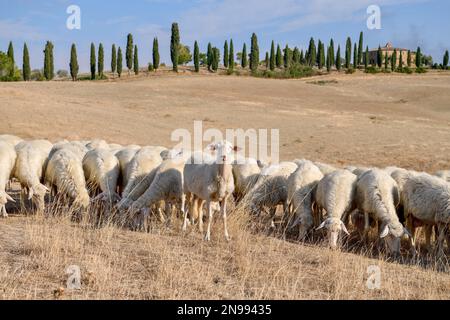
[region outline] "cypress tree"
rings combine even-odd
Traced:
[[[447,69],[449,61],[449,53],[447,49],[446,51],[443,58],[443,68],[446,69]]]
[[[52,54],[53,48],[53,44],[49,41],[47,41],[44,52],[44,57],[45,55],[44,62],[44,77],[48,80],[52,80],[54,76],[53,69],[53,52]]]
[[[394,71],[395,71],[396,65],[396,63],[397,53],[396,48],[391,56],[391,70]]]
[[[247,58],[247,53],[246,44],[244,43],[242,52],[241,63],[242,68],[246,68],[248,63]]]
[[[228,66],[229,60],[229,52],[227,39],[224,44],[224,52],[223,63],[225,68],[229,67]]]
[[[213,56],[213,65],[212,67],[214,71],[217,71],[218,69],[220,58],[220,52],[218,48],[214,47],[212,50]]]
[[[363,49],[363,33],[361,30],[359,38],[358,53],[358,57],[357,62],[358,60],[358,65],[362,63]]]
[[[120,47],[118,48],[117,61],[117,72],[120,79],[122,72],[122,64],[123,60],[122,51]]]
[[[50,79],[53,79],[54,77],[55,72],[54,71],[54,61],[53,50],[54,46],[52,42],[50,42],[49,45],[49,56],[50,62],[49,60],[50,66]]]
[[[342,66],[341,60],[340,45],[338,45],[338,47],[335,61],[336,63],[336,68],[339,72],[341,69],[341,64]]]
[[[270,59],[270,69],[272,72],[275,68],[276,63],[275,50],[274,42],[273,39],[271,44]]]
[[[300,64],[305,64],[305,61],[304,54],[303,50],[301,50],[300,55]]]
[[[311,37],[308,50],[308,64],[311,66],[315,66],[317,57],[316,56],[316,48],[315,43],[313,38]]]
[[[322,69],[325,64],[325,50],[324,43],[322,42],[320,42],[319,49],[320,47],[319,63],[318,62],[319,68],[320,69]]]
[[[213,57],[213,53],[211,43],[208,43],[207,56],[207,60],[208,70],[211,71],[212,69]]]
[[[23,53],[23,65],[22,69],[23,75],[23,79],[24,81],[28,81],[30,80],[31,70],[30,65],[29,52],[26,43],[24,44]]]
[[[235,63],[234,56],[234,46],[232,38],[230,41],[229,59],[229,70],[232,71],[234,70]]]
[[[13,46],[12,41],[10,41],[8,46],[7,55],[10,58],[11,62],[11,69],[9,71],[9,76],[12,77],[14,76],[15,63],[14,54],[14,50]]]
[[[133,38],[132,34],[128,34],[127,37],[126,56],[126,63],[128,70],[128,74],[130,74],[133,67],[133,46],[134,48],[133,42]]]
[[[330,72],[331,70],[331,55],[332,57],[331,51],[331,47],[328,47],[327,49],[326,64],[327,72]]]
[[[352,45],[350,37],[348,37],[346,43],[345,60],[345,65],[348,70],[350,68],[351,60],[351,50],[352,48],[351,43]]]
[[[252,72],[256,72],[258,68],[259,64],[259,49],[258,44],[257,37],[255,33],[253,33],[251,39],[250,61],[250,68]]]
[[[199,49],[197,41],[195,41],[194,46],[194,62],[195,72],[199,72]]]
[[[112,45],[111,56],[111,72],[113,73],[113,77],[115,75],[117,64],[117,60],[116,49],[115,44]]]
[[[412,51],[408,50],[407,57],[407,63],[408,67],[411,67],[412,61],[411,52]]]
[[[152,51],[153,61],[153,66],[154,70],[157,70],[159,67],[160,62],[159,47],[158,39],[156,36],[153,41],[153,47]]]
[[[358,57],[357,46],[355,42],[354,47],[353,61],[353,65],[356,70],[358,66],[358,60],[357,62]]]
[[[400,49],[399,62],[399,70],[402,71],[403,69],[403,57],[402,55],[403,53]]]
[[[364,63],[366,71],[368,69],[369,59],[369,50],[367,45],[366,48],[364,59]]]
[[[171,42],[170,46],[171,54],[171,58],[173,65],[173,71],[178,72],[178,62],[179,50],[180,38],[178,24],[173,22],[172,26],[171,35]]]
[[[267,71],[269,68],[270,61],[269,57],[269,53],[267,52],[266,51],[265,60],[265,66]]]
[[[137,45],[135,45],[134,50],[134,57],[133,61],[134,71],[135,75],[138,75],[139,73],[139,67],[138,54],[138,50]]]
[[[79,65],[78,65],[76,48],[75,44],[72,44],[71,49],[70,67],[70,71],[71,75],[73,81],[76,81],[79,69]]]
[[[384,61],[385,66],[385,70],[389,69],[388,68],[389,62],[389,58],[387,52],[384,57],[385,63]]]
[[[417,48],[416,57],[416,67],[419,68],[422,66],[422,62],[421,51],[420,47]]]
[[[94,44],[95,43],[91,43],[90,60],[90,64],[91,80],[95,80],[96,66],[95,46]]]
[[[330,41],[330,47],[331,59],[330,63],[331,61],[331,66],[335,64],[335,59],[334,52],[335,54],[334,45],[334,41],[332,38]]]
[[[299,64],[300,62],[300,52],[298,48],[296,46],[293,51],[293,58],[292,56],[293,61],[295,64]]]
[[[104,63],[104,51],[103,46],[100,42],[98,52],[98,74],[100,79],[104,78],[103,77]]]
[[[381,47],[379,46],[377,53],[377,64],[379,68],[381,68],[383,59]]]
[[[320,39],[319,38],[317,49],[316,63],[319,67],[320,69],[320,60],[322,47],[322,43]]]
[[[279,45],[277,45],[276,58],[276,66],[277,68],[281,68],[282,64],[282,56],[281,49]]]
[[[284,50],[284,68],[288,69],[290,66],[291,57],[290,56],[290,50],[288,46],[287,44]]]

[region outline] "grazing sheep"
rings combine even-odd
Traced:
[[[24,195],[26,191],[28,194],[28,199],[31,199],[34,206],[39,210],[44,210],[44,198],[48,188],[41,183],[44,176],[44,170],[52,145],[48,140],[33,140],[31,141],[24,141],[17,144],[15,148],[17,155],[13,176],[19,180],[22,188],[21,199],[23,205]]]
[[[288,188],[288,204],[292,203],[293,196],[296,191],[304,186],[304,181],[303,177],[304,173],[309,172],[313,170],[317,176],[323,177],[321,170],[312,162],[308,160],[293,160],[299,167],[289,176],[287,184]],[[310,182],[306,183],[307,184]]]
[[[299,239],[304,239],[314,225],[314,216],[312,208],[314,199],[314,189],[319,181],[323,178],[323,174],[315,164],[307,162],[297,168],[296,172],[291,175],[291,180],[298,177],[299,180],[298,187],[293,193],[291,202],[293,209],[295,219],[290,228],[300,225],[299,228]]]
[[[109,145],[105,140],[99,139],[96,139],[89,141],[85,146],[90,150],[98,148],[107,149],[109,149]]]
[[[54,152],[49,160],[45,174],[46,183],[56,190],[58,195],[61,195],[71,200],[73,206],[83,209],[87,209],[89,207],[90,201],[85,179],[82,162],[82,153],[79,152],[79,149],[71,145],[67,145]]]
[[[355,209],[355,203],[354,201],[356,189],[357,176],[347,170],[338,170],[329,174],[325,175],[323,179],[318,183],[315,194],[315,202],[319,210],[324,209],[327,213],[326,218],[318,228],[319,229],[326,227],[328,234],[330,248],[336,248],[339,234],[342,230],[345,234],[349,235],[349,234],[344,223],[347,219],[348,215]]]
[[[359,177],[365,173],[370,170],[374,169],[376,168],[364,167],[357,167],[352,171],[350,171],[354,174]]]
[[[364,231],[366,236],[369,228],[369,216],[378,221],[380,228],[380,238],[385,238],[388,248],[391,253],[398,254],[400,249],[400,239],[405,235],[411,239],[410,234],[403,226],[400,222],[395,209],[396,206],[399,202],[399,192],[397,184],[393,178],[383,170],[377,169],[373,169],[366,172],[360,176],[357,182],[356,197],[356,201],[358,209],[365,214],[365,227]]]
[[[243,198],[253,187],[257,182],[261,172],[261,170],[256,160],[252,158],[241,158],[233,161],[232,165],[232,169],[235,186],[234,195],[236,200],[239,201],[243,199]]]
[[[169,205],[173,205],[177,206],[184,217],[185,203],[185,198],[183,184],[183,172],[186,159],[180,155],[179,157],[170,159],[163,161],[159,167],[155,171],[154,176],[150,185],[132,204],[130,208],[132,212],[137,212],[147,208],[150,208],[159,202],[164,201],[166,205],[166,212],[169,216],[169,223],[172,212]],[[130,197],[134,196],[130,193]]]
[[[323,163],[319,162],[314,162],[314,163],[320,170],[324,175],[335,171],[336,170],[338,170],[335,167],[328,164]]]
[[[129,165],[132,160],[140,148],[139,146],[130,145],[130,146],[123,147],[122,149],[118,150],[115,154],[119,162],[120,168],[120,173],[118,185],[119,185],[119,192],[121,195],[123,191],[128,183],[128,179],[130,175],[127,170],[129,167],[130,169]]]
[[[403,193],[402,195],[406,217],[414,235],[415,227],[423,224],[429,226],[437,225],[438,229],[438,249],[440,253],[443,248],[443,242],[445,237],[450,248],[450,233],[449,229],[450,223],[450,184],[439,178],[426,174],[416,174],[407,179],[403,187]],[[427,247],[430,248],[430,244],[431,228],[427,228]]]
[[[82,161],[86,181],[89,187],[93,189],[94,195],[110,204],[116,203],[120,198],[116,191],[117,191],[117,184],[120,172],[120,167],[119,162],[115,155],[110,150],[104,149],[93,149],[86,153]],[[102,192],[99,194],[98,189]]]
[[[440,178],[446,180],[444,181],[450,182],[450,170],[442,170],[437,172],[436,171],[435,176],[436,176]]]
[[[212,202],[219,202],[224,224],[224,233],[226,240],[230,239],[228,232],[227,223],[226,207],[228,198],[234,191],[234,181],[231,164],[233,160],[232,151],[238,151],[238,148],[227,141],[220,141],[222,142],[213,143],[208,146],[209,151],[214,152],[214,158],[208,157],[201,162],[198,154],[194,154],[190,157],[183,170],[184,184],[184,190],[187,198],[191,199],[191,194],[206,202],[208,216],[208,225],[205,240],[210,241],[211,225],[213,217]],[[187,222],[187,211],[185,211],[184,216],[183,230],[186,230]],[[200,210],[199,222],[202,221],[202,214],[203,210]]]
[[[0,135],[0,141],[6,142],[10,144],[14,147],[18,144],[24,140],[16,136],[12,135],[4,134],[5,135]]]
[[[273,219],[276,213],[276,207],[281,204],[283,205],[284,212],[287,212],[288,208],[288,196],[287,192],[288,186],[288,177],[299,167],[293,162],[281,162],[280,164],[274,165],[264,168],[261,172],[260,177],[254,187],[249,191],[245,202],[250,206],[250,211],[255,215],[259,215],[265,208],[269,209],[272,227],[274,226]]]
[[[126,175],[122,178],[128,181],[122,193],[122,198],[127,198],[127,197],[139,183],[141,183],[146,176],[154,170],[161,164],[162,160],[160,154],[161,151],[157,148],[153,147],[143,147],[137,151],[133,158],[128,164],[125,171]]]
[[[6,203],[9,201],[15,202],[11,196],[6,193],[6,186],[12,175],[17,155],[14,146],[9,143],[0,140],[0,216],[8,217],[6,209]]]

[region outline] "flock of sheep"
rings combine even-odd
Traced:
[[[271,227],[275,228],[274,219],[278,206],[283,206],[282,225],[287,229],[297,231],[299,239],[303,239],[316,230],[324,229],[329,246],[336,248],[341,237],[348,232],[350,225],[359,232],[360,238],[367,240],[370,229],[377,226],[379,238],[384,238],[390,253],[399,254],[402,237],[409,239],[410,249],[415,252],[414,236],[416,227],[424,226],[427,248],[431,251],[433,230],[436,238],[436,253],[444,255],[444,241],[450,248],[450,171],[441,171],[434,175],[393,167],[383,168],[346,167],[341,169],[325,164],[302,159],[274,164],[239,156],[237,148],[227,141],[212,143],[204,150],[191,153],[157,146],[145,146],[108,144],[103,140],[81,141],[61,141],[53,144],[46,140],[25,141],[13,135],[0,135],[0,214],[7,218],[6,203],[15,201],[6,191],[10,181],[15,178],[21,185],[21,202],[27,197],[35,210],[45,210],[45,197],[48,192],[55,195],[80,212],[86,211],[94,200],[103,202],[106,213],[115,212],[131,218],[133,224],[138,225],[151,214],[156,214],[163,220],[171,218],[175,210],[183,217],[183,232],[190,226],[198,225],[199,230],[203,233],[203,215],[206,210],[208,223],[205,238],[210,241],[212,217],[218,210],[223,218],[225,239],[230,239],[227,224],[227,204],[232,198],[255,217],[263,215],[270,218]]]

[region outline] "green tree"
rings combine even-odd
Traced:
[[[291,51],[288,45],[287,44],[284,50],[284,68],[288,69],[290,66],[291,58],[290,53]]]
[[[214,47],[213,49],[212,47],[213,58],[212,70],[217,71],[219,66],[220,56],[220,50],[218,48]]]
[[[117,67],[117,57],[115,44],[112,45],[111,56],[111,71],[113,74],[114,77]]]
[[[173,71],[178,72],[178,67],[179,57],[178,59],[180,44],[180,38],[178,24],[173,22],[171,30],[171,42],[170,44],[171,58],[173,66]]]
[[[13,46],[12,42],[10,41],[8,46],[7,55],[10,59],[12,64],[11,65],[9,72],[9,77],[14,77],[15,67],[14,49]]]
[[[369,59],[370,59],[369,56],[369,49],[367,45],[366,48],[364,59],[364,65],[366,70],[368,69]]]
[[[418,47],[416,53],[416,67],[419,68],[422,66],[422,58],[421,51],[420,47]]]
[[[351,56],[352,44],[351,39],[352,38],[348,37],[346,43],[345,60],[345,65],[348,70],[350,68],[351,60]]]
[[[242,52],[241,63],[242,68],[246,68],[248,64],[247,56],[248,58],[247,53],[246,44],[244,43]]]
[[[252,72],[256,72],[258,68],[259,64],[259,48],[256,34],[254,33],[253,32],[251,39],[250,61],[250,68]]]
[[[277,45],[276,58],[276,66],[277,68],[281,68],[282,64],[283,64],[282,59],[283,61],[281,49],[279,45]]]
[[[389,57],[387,53],[386,53],[384,57],[384,62],[385,60],[384,64],[385,66],[385,70],[387,70],[389,65]]]
[[[207,56],[207,62],[208,70],[211,71],[212,71],[213,57],[213,53],[211,43],[208,43]]]
[[[135,75],[138,75],[139,73],[139,65],[138,54],[138,50],[137,45],[135,45],[134,50],[134,57],[133,61],[134,71]]]
[[[305,59],[303,50],[301,50],[300,55],[300,64],[305,64]],[[333,59],[334,61],[334,58]]]
[[[268,70],[269,70],[270,63],[269,52],[266,52],[264,63],[267,71]]]
[[[90,60],[90,64],[91,80],[95,80],[96,68],[96,58],[95,47],[94,43],[91,43]]]
[[[397,58],[397,52],[395,48],[394,51],[392,55],[391,56],[391,70],[394,71],[395,71],[396,66],[397,62],[396,60]]]
[[[336,68],[339,72],[341,69],[342,64],[341,60],[340,45],[338,45],[338,47],[335,61],[336,67]]]
[[[332,67],[335,63],[335,58],[334,53],[335,55],[334,45],[334,41],[332,38],[330,41],[330,47],[331,59],[330,63],[331,61],[331,65]]]
[[[99,44],[98,55],[98,74],[100,79],[104,78],[103,77],[104,65],[104,51],[102,43]]]
[[[228,68],[229,60],[229,52],[228,43],[226,39],[224,45],[224,50],[223,63],[225,68]]]
[[[447,69],[449,61],[449,53],[447,49],[446,51],[443,58],[443,68],[446,69]]]
[[[359,38],[358,53],[358,57],[357,62],[358,60],[358,65],[362,63],[363,51],[363,33],[361,30]]]
[[[399,62],[399,70],[402,71],[403,69],[403,53],[400,49]]]
[[[298,48],[299,47],[295,47],[293,51],[293,55],[292,59],[295,64],[299,64],[300,62],[300,52]]]
[[[156,36],[153,40],[152,56],[153,60],[153,66],[154,70],[157,70],[159,68],[160,62],[159,46],[158,39]]]
[[[195,72],[199,72],[199,54],[200,54],[198,45],[197,41],[195,41],[194,46],[194,62]]]
[[[276,63],[275,48],[274,42],[273,39],[271,43],[270,58],[270,63],[269,67],[272,72],[275,68]]]
[[[118,50],[117,59],[117,72],[120,79],[122,73],[122,69],[123,57],[121,48],[119,46]]]
[[[311,66],[315,66],[317,58],[316,53],[317,52],[316,49],[315,43],[313,38],[311,38],[310,41],[308,51],[308,64]]]
[[[320,50],[319,59],[318,63],[319,69],[322,69],[325,64],[325,49],[323,41],[322,43],[321,41],[319,46]]]
[[[412,51],[408,50],[407,57],[407,66],[410,68],[412,64],[412,59],[411,52]]]
[[[133,51],[133,46],[134,48],[133,42],[133,38],[132,34],[128,34],[127,37],[126,56],[126,63],[128,70],[128,74],[130,74],[133,67],[133,58],[134,60]]]
[[[74,44],[72,44],[71,49],[70,66],[69,64],[71,77],[73,81],[76,81],[77,79],[79,68],[77,57],[76,45]]]
[[[23,78],[24,81],[28,81],[30,80],[31,72],[30,64],[29,53],[26,42],[24,45],[23,52],[23,64],[22,68]]]
[[[331,70],[331,66],[332,66],[331,62],[331,58],[333,54],[331,52],[331,47],[328,47],[327,49],[326,64],[327,72],[330,72]]]
[[[192,61],[192,54],[191,54],[189,46],[183,45],[184,44],[179,44],[178,55],[178,64],[180,65],[184,65],[191,61]]]
[[[355,42],[354,46],[353,61],[353,65],[356,70],[358,66],[358,60],[357,62],[358,57],[357,46]]]
[[[232,38],[230,41],[229,56],[229,62],[228,66],[230,71],[233,71],[234,69],[235,64],[234,55],[234,46]]]
[[[52,80],[54,76],[53,57],[53,44],[49,41],[47,41],[44,51],[44,76],[46,80]]]
[[[379,68],[381,68],[383,59],[383,55],[380,45],[377,52],[377,64]]]

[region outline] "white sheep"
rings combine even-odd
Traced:
[[[13,135],[5,134],[4,135],[0,135],[0,141],[6,142],[10,144],[14,147],[18,144],[23,141],[23,139],[19,137]]]
[[[186,198],[190,199],[192,195],[206,201],[208,217],[208,225],[205,240],[210,241],[211,225],[213,217],[212,202],[219,202],[224,224],[224,233],[226,240],[230,239],[228,232],[226,208],[228,197],[234,192],[234,180],[232,172],[233,151],[238,151],[238,148],[227,141],[220,142],[209,144],[208,149],[215,154],[200,161],[198,154],[191,155],[183,170],[184,184],[184,190],[186,194]],[[183,226],[183,230],[186,230],[187,222],[187,212],[185,210]],[[202,214],[203,210],[200,210],[199,222],[202,221]]]
[[[127,170],[127,169],[132,168],[128,166],[140,148],[142,148],[139,146],[132,145],[124,147],[122,149],[118,150],[115,154],[119,162],[120,168],[119,186],[120,194],[122,193],[128,183],[128,179],[130,175]]]
[[[328,164],[327,164],[320,162],[314,162],[314,163],[320,170],[324,175],[335,171],[337,168]]]
[[[402,198],[404,205],[405,213],[407,221],[410,221],[409,225],[414,229],[411,230],[414,235],[414,230],[415,226],[423,224],[428,226],[426,240],[428,249],[430,247],[431,226],[437,225],[439,234],[438,239],[438,249],[440,253],[443,248],[443,241],[446,236],[447,244],[450,248],[450,233],[448,229],[450,222],[450,184],[439,178],[426,174],[416,174],[409,177],[404,184]]]
[[[56,189],[58,195],[61,196],[66,197],[72,201],[72,205],[86,210],[89,207],[90,201],[85,179],[82,163],[83,153],[77,148],[72,145],[68,144],[54,152],[48,162],[45,174],[46,183],[54,189]]]
[[[317,229],[326,228],[328,233],[329,242],[330,248],[336,248],[339,235],[342,230],[346,235],[350,235],[345,225],[344,221],[347,221],[347,217],[355,207],[355,201],[354,201],[356,189],[357,176],[347,170],[338,170],[329,174],[325,175],[323,179],[318,182],[315,194],[315,202],[319,210],[324,209],[327,213],[326,218]]]
[[[14,146],[9,143],[0,140],[0,216],[7,217],[6,204],[8,201],[15,202],[13,198],[6,193],[6,186],[12,175],[17,155]]]
[[[291,206],[292,204],[295,219],[290,228],[300,225],[299,228],[299,239],[303,239],[308,233],[314,225],[314,220],[315,216],[312,208],[314,200],[314,189],[319,181],[323,178],[323,174],[315,164],[308,162],[306,162],[298,168],[291,178],[299,181],[297,185],[298,186],[292,195]],[[315,225],[318,225],[317,220]],[[316,214],[316,218],[319,218]]]
[[[90,141],[84,145],[90,150],[97,148],[109,149],[109,145],[105,140],[99,139],[95,139]]]
[[[82,161],[85,176],[88,186],[93,192],[93,194],[97,196],[97,199],[102,199],[111,205],[121,199],[117,193],[117,186],[120,173],[120,167],[119,162],[115,155],[109,149],[93,149],[86,153]]]
[[[126,198],[131,191],[150,173],[154,170],[161,164],[162,160],[160,155],[161,149],[153,147],[149,147],[143,147],[137,151],[132,160],[128,164],[125,173],[126,175],[122,178],[127,181],[127,183],[122,193],[122,198]]]
[[[17,144],[15,148],[17,155],[13,176],[19,180],[22,188],[21,199],[23,205],[24,193],[28,191],[28,198],[32,200],[33,203],[38,210],[44,210],[44,200],[46,192],[48,192],[48,188],[40,182],[43,181],[44,174],[44,170],[52,145],[48,140],[33,140],[31,141],[24,141]]]
[[[237,201],[241,200],[253,187],[257,182],[261,172],[261,170],[256,159],[250,158],[239,158],[233,161],[232,166],[233,175],[235,186],[234,194]]]
[[[436,176],[440,178],[446,180],[444,181],[450,182],[450,170],[442,170],[437,172],[436,171],[435,176]]]
[[[358,209],[365,214],[365,227],[364,231],[366,236],[369,228],[369,219],[370,215],[376,221],[378,221],[381,231],[379,235],[381,239],[385,238],[388,248],[391,253],[398,254],[400,249],[400,240],[405,235],[412,239],[410,234],[404,226],[400,222],[396,212],[395,208],[399,201],[400,196],[397,184],[393,178],[387,173],[380,169],[373,169],[366,172],[360,176],[357,182],[356,197],[356,201]]]
[[[288,188],[288,204],[291,204],[293,197],[294,193],[305,185],[303,177],[304,173],[312,170],[315,171],[316,175],[323,177],[322,171],[312,162],[304,159],[300,160],[293,160],[299,167],[289,176],[287,184]],[[306,183],[307,184],[310,182]]]

